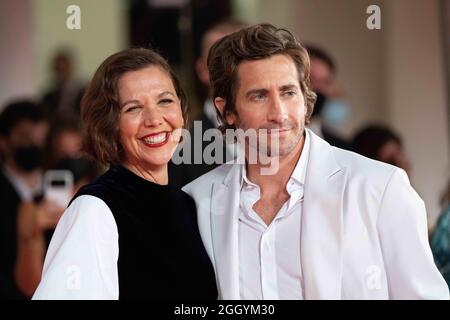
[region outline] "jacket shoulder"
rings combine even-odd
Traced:
[[[232,168],[234,164],[232,162],[228,162],[217,167],[205,174],[199,177],[193,181],[189,183],[182,188],[183,191],[192,196],[198,193],[201,193],[210,190],[209,186],[218,181],[223,181],[223,180]]]
[[[337,162],[341,167],[346,168],[349,177],[354,177],[367,178],[373,181],[382,181],[387,182],[394,173],[394,172],[402,169],[386,163],[368,158],[354,152],[342,149],[336,147],[332,147],[332,151],[335,158]]]

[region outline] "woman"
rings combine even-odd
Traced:
[[[153,51],[145,49],[128,49],[113,55],[105,60],[96,72],[83,98],[81,105],[81,116],[85,127],[83,140],[85,151],[98,161],[110,165],[110,169],[93,183],[81,188],[65,212],[58,225],[47,253],[42,280],[34,296],[37,299],[217,299],[214,270],[201,241],[196,221],[195,203],[187,194],[168,185],[167,165],[180,139],[180,133],[186,113],[186,100],[178,82],[165,60]]]

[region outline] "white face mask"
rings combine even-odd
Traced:
[[[322,120],[324,124],[336,128],[338,128],[346,124],[349,118],[350,114],[350,108],[348,104],[344,101],[339,99],[330,99],[325,102],[325,104],[321,113]]]

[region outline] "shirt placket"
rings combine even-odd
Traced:
[[[276,222],[274,221],[266,230],[262,235],[260,245],[260,251],[261,279],[261,286],[263,299],[268,300],[275,300],[279,299],[278,290],[277,272],[276,263],[274,234],[275,230],[275,226]]]

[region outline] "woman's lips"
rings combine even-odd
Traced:
[[[169,132],[160,132],[158,133],[152,134],[142,137],[141,140],[146,146],[153,148],[159,147],[166,144],[169,140],[170,134]]]

